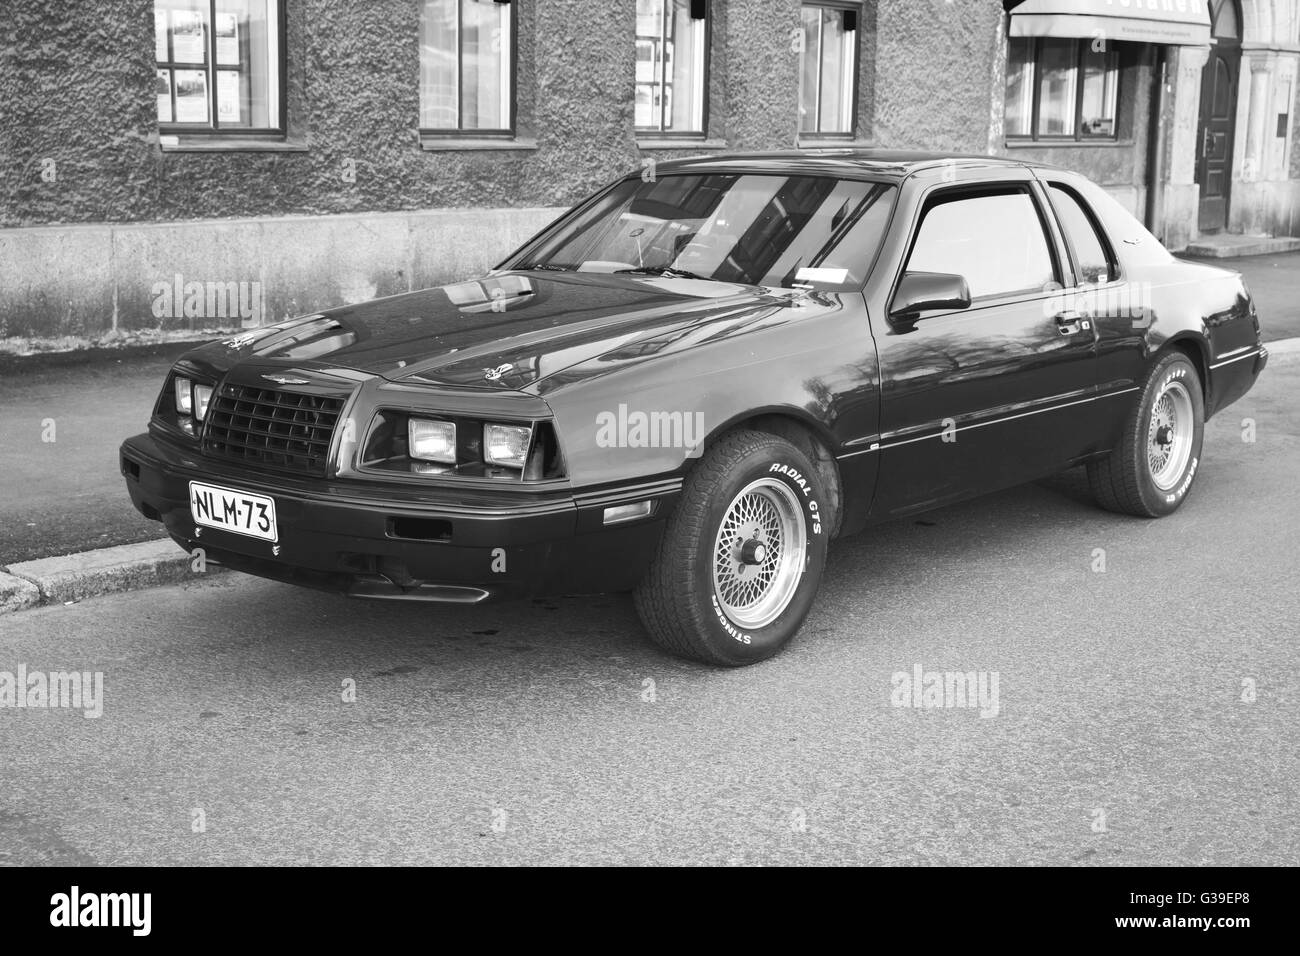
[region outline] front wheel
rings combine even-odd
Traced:
[[[1176,511],[1191,488],[1201,457],[1204,423],[1203,389],[1195,365],[1182,352],[1169,352],[1156,361],[1143,386],[1136,407],[1125,424],[1119,444],[1105,460],[1088,464],[1088,476],[1095,499],[1108,510],[1145,517],[1159,517]]]
[[[825,563],[831,521],[824,487],[807,455],[788,441],[765,433],[743,430],[730,433],[707,451],[686,480],[680,501],[668,523],[651,566],[634,593],[636,608],[653,641],[673,654],[716,665],[740,666],[771,657],[794,637],[810,610]]]

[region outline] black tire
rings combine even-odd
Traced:
[[[1134,408],[1124,425],[1119,442],[1107,458],[1088,464],[1087,471],[1092,493],[1099,504],[1110,511],[1144,517],[1160,517],[1171,513],[1179,507],[1191,489],[1201,458],[1204,424],[1204,400],[1200,376],[1193,362],[1181,351],[1171,351],[1161,356],[1151,368]],[[1158,404],[1167,396],[1175,409],[1186,397],[1187,407],[1181,417],[1185,425],[1188,411],[1191,420],[1185,459],[1179,468],[1177,460],[1171,463],[1172,473],[1158,471],[1149,452],[1166,446],[1157,439],[1178,435],[1175,424],[1166,434],[1160,431],[1166,418],[1158,416],[1153,424]]]
[[[786,440],[763,432],[740,430],[727,434],[708,450],[690,473],[648,571],[633,594],[638,613],[654,642],[674,655],[719,666],[742,666],[764,660],[781,650],[797,633],[812,606],[826,561],[827,541],[834,522],[825,488],[807,454]],[[759,595],[749,606],[739,601],[734,612],[724,595]],[[802,538],[797,547],[783,547],[785,538]],[[729,519],[728,534],[720,535],[724,518]]]

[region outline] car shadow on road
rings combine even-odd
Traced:
[[[546,670],[584,662],[604,664],[600,671],[619,681],[668,668],[684,674],[725,673],[665,656],[650,643],[639,621],[630,594],[570,594],[530,600],[514,599],[475,607],[351,599],[231,573],[212,580],[208,585],[238,591],[239,614],[261,622],[255,642],[272,658],[303,653],[304,644],[321,664],[384,679],[401,678],[427,668],[487,667],[518,676],[538,667],[544,657]],[[1059,547],[1077,525],[1107,517],[1093,502],[1081,468],[1039,482],[876,526],[833,543],[822,590],[802,637],[787,653],[798,653],[810,634],[837,629],[846,605],[872,612],[880,600],[925,602],[934,598],[935,582],[984,576],[991,562],[1020,562],[1047,542]],[[757,666],[772,666],[785,655]],[[1091,536],[1078,547],[1091,546]]]

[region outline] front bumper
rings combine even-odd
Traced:
[[[387,487],[383,483],[291,478],[227,466],[143,433],[122,444],[119,463],[133,504],[146,517],[163,522],[174,541],[188,550],[202,548],[206,560],[260,576],[360,597],[468,603],[499,597],[628,590],[644,573],[680,490],[680,480],[662,480],[580,494],[568,490],[525,495],[478,489]],[[188,483],[192,478],[274,498],[279,535],[276,543],[195,524],[191,515]],[[644,520],[606,527],[602,521],[606,506],[649,498],[654,502],[651,515]]]

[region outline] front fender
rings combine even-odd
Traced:
[[[742,421],[762,414],[782,414],[806,424],[837,454],[856,438],[873,435],[878,427],[878,371],[875,348],[859,293],[809,296],[800,305],[780,304],[740,317],[735,323],[680,330],[666,342],[639,342],[629,349],[606,354],[541,383],[539,392],[553,410],[570,479],[576,488],[683,472],[713,438]]]

